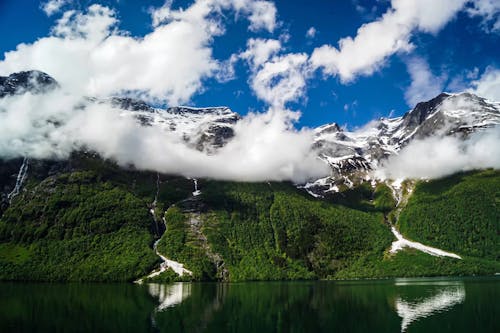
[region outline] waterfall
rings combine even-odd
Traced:
[[[194,185],[194,189],[193,196],[197,196],[201,194],[201,192],[198,188],[198,183],[197,179],[195,179],[193,178]]]
[[[151,204],[150,212],[152,216],[155,223],[156,232],[158,236],[161,236],[160,233],[158,225],[158,222],[155,213],[156,208],[159,194],[160,186],[160,175],[161,174],[157,173],[156,187],[156,191],[154,200]]]
[[[24,156],[23,162],[19,170],[17,177],[15,186],[12,191],[8,194],[9,203],[11,203],[14,197],[18,195],[25,180],[27,175],[28,167],[28,158]]]

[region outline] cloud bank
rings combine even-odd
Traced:
[[[315,49],[312,54],[287,52],[283,45],[287,38],[276,39],[250,38],[244,51],[238,50],[228,59],[216,59],[213,55],[213,41],[225,33],[227,19],[246,20],[250,32],[262,30],[272,34],[279,25],[275,3],[259,0],[196,0],[186,8],[173,9],[171,1],[150,10],[152,31],[144,36],[135,36],[119,29],[118,13],[108,7],[94,3],[84,11],[68,10],[62,14],[49,35],[31,44],[21,44],[0,62],[0,75],[26,70],[37,69],[48,73],[58,81],[63,88],[46,95],[27,94],[1,99],[0,104],[0,157],[66,158],[72,151],[84,148],[90,149],[125,166],[132,164],[138,168],[188,176],[250,181],[267,180],[292,180],[298,182],[327,175],[329,171],[311,151],[313,132],[307,129],[296,130],[293,125],[300,117],[300,111],[288,109],[289,103],[306,100],[307,83],[316,70],[322,70],[324,74],[338,76],[343,83],[350,82],[360,75],[369,75],[383,66],[387,59],[395,53],[408,52],[414,48],[411,39],[416,32],[436,33],[464,7],[466,0],[392,0],[390,9],[375,21],[362,25],[355,36],[341,39],[337,47],[325,45]],[[235,136],[228,144],[211,155],[190,148],[177,136],[153,127],[141,127],[133,119],[120,116],[120,111],[107,104],[85,102],[84,96],[103,98],[113,95],[130,95],[150,101],[175,105],[188,103],[191,97],[202,90],[206,79],[226,81],[234,77],[234,64],[239,61],[247,63],[250,75],[248,82],[255,96],[266,104],[266,112],[249,114],[235,126]],[[388,163],[385,170],[392,177],[406,170],[409,177],[433,177],[439,174],[437,164],[447,173],[470,167],[464,161],[483,148],[483,142],[491,136],[478,139],[473,136],[464,144],[449,138],[442,140],[455,149],[448,153],[438,154],[443,146],[432,141],[412,143]],[[444,84],[444,78],[435,78],[423,58],[411,57],[407,64],[412,83],[404,98],[411,104],[437,94]],[[481,95],[498,100],[498,70],[491,68],[472,84],[473,90]],[[54,15],[70,5],[67,0],[50,0],[41,5],[47,15]],[[489,1],[479,1],[468,7],[468,15],[479,15],[492,22],[485,9]],[[432,162],[426,164],[412,163],[410,159],[418,153]],[[448,168],[439,156],[453,158]],[[316,33],[312,27],[307,34],[311,39]]]
[[[433,137],[423,140],[413,141],[398,154],[388,159],[388,160],[377,173],[379,177],[393,179],[404,179],[408,178],[419,179],[423,179],[438,178],[461,171],[489,168],[500,169],[500,128],[496,127],[485,131],[474,133],[466,140],[454,137]]]
[[[60,84],[62,88],[43,95],[27,93],[0,99],[0,156],[7,158],[21,157],[62,159],[68,157],[73,150],[89,149],[124,166],[133,165],[137,168],[194,177],[204,177],[245,181],[286,180],[301,182],[328,174],[328,169],[312,152],[313,132],[307,129],[297,131],[293,125],[301,113],[286,109],[286,103],[302,98],[305,85],[305,69],[308,57],[303,54],[282,54],[281,43],[277,40],[250,39],[247,44],[247,49],[229,59],[228,64],[243,58],[248,63],[252,74],[251,85],[257,97],[269,105],[266,112],[247,115],[234,126],[235,135],[227,145],[210,154],[188,147],[181,136],[155,127],[140,126],[134,118],[120,116],[121,111],[108,104],[91,102],[85,96],[103,98],[115,94],[127,93],[151,101],[166,99],[171,105],[185,102],[200,89],[205,78],[214,77],[227,70],[212,55],[211,44],[214,38],[224,33],[223,17],[229,13],[247,18],[249,31],[260,29],[271,31],[277,26],[275,5],[267,1],[197,0],[189,7],[175,10],[171,8],[171,2],[151,11],[153,31],[143,37],[133,37],[118,28],[117,14],[110,8],[95,4],[90,6],[85,12],[65,11],[53,28],[51,35],[31,44],[20,44],[15,51],[6,53],[5,60],[0,62],[0,73],[5,74],[34,68],[50,73]]]

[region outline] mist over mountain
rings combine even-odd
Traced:
[[[46,73],[33,71],[12,74],[0,79],[0,109],[1,125],[0,155],[5,159],[22,157],[40,159],[65,159],[73,152],[82,150],[96,152],[103,158],[115,160],[121,166],[191,177],[247,181],[289,180],[301,185],[314,195],[339,191],[339,186],[347,186],[376,179],[434,178],[465,170],[499,167],[500,147],[494,143],[499,138],[500,104],[470,93],[452,94],[443,93],[433,99],[419,103],[402,117],[375,120],[355,131],[347,131],[335,124],[327,124],[314,129],[295,130],[293,112],[279,109],[242,116],[226,107],[193,108],[185,107],[156,108],[139,99],[117,97],[109,98],[97,98],[90,96],[76,96],[68,92]]]

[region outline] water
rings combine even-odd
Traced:
[[[216,283],[190,283],[138,285],[124,284],[46,284],[0,283],[0,332],[222,332],[441,332],[500,332],[500,278],[470,278],[466,279],[404,279],[380,281],[342,282],[265,282],[226,284]]]

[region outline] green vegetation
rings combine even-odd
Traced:
[[[198,239],[196,234],[189,228],[189,223],[185,223],[187,216],[180,211],[178,207],[172,207],[165,213],[165,218],[167,229],[158,246],[158,251],[170,259],[186,264],[187,268],[193,272],[193,279],[198,280],[214,280],[216,272],[213,264],[207,256],[200,239]]]
[[[162,207],[166,207],[190,195],[193,183],[185,178],[161,176],[158,189],[158,174],[120,168],[112,162],[100,159],[89,154],[74,154],[68,163],[71,167],[71,172],[57,164],[47,165],[42,162],[35,162],[30,166],[29,177],[22,192],[0,217],[0,280],[73,281],[131,281],[146,274],[160,261],[151,248],[155,236],[162,232],[161,227],[154,222],[149,212],[149,207],[158,190],[158,200],[155,215],[160,218],[163,214]],[[50,167],[62,168],[55,175],[49,176]]]
[[[393,255],[386,255],[383,259],[375,257],[365,257],[355,262],[347,269],[339,273],[337,278],[342,279],[358,279],[378,277],[421,277],[444,276],[458,276],[489,275],[497,272],[500,268],[500,264],[494,261],[471,257],[463,257],[463,261],[452,258],[431,256],[414,249],[406,249]]]
[[[231,281],[334,278],[355,260],[371,255],[381,258],[385,249],[389,246],[392,239],[390,232],[384,224],[382,214],[358,211],[326,202],[316,200],[295,189],[292,184],[278,183],[252,183],[208,182],[203,187],[203,200],[208,208],[206,212],[197,217],[190,213],[183,214],[178,208],[170,208],[166,214],[167,230],[160,243],[159,251],[167,256],[185,264],[188,269],[193,270],[196,279],[214,277],[214,265],[207,252],[216,253],[223,259]],[[189,226],[193,218],[201,220],[200,230],[207,240],[200,240],[200,236]]]
[[[385,213],[392,211],[396,206],[396,201],[393,196],[391,189],[386,185],[381,183],[376,186],[374,193],[374,200],[373,202],[374,208]]]
[[[407,205],[400,213],[399,228],[407,238],[463,255],[464,260],[434,257],[412,250],[406,250],[391,256],[387,251],[394,238],[384,220],[394,215],[395,202],[390,189],[381,183],[374,190],[368,183],[334,195],[324,200],[315,199],[289,183],[242,183],[201,180],[202,196],[192,198],[193,185],[191,180],[120,168],[110,162],[90,156],[75,155],[69,165],[55,172],[41,162],[31,166],[29,177],[22,191],[0,215],[0,280],[73,281],[131,281],[146,275],[160,263],[152,248],[153,243],[164,230],[163,217],[167,228],[158,245],[158,251],[170,259],[183,263],[193,276],[178,277],[171,269],[151,280],[157,282],[179,281],[183,279],[204,280],[223,279],[233,281],[257,280],[325,279],[386,277],[399,276],[491,274],[500,270],[499,226],[500,220],[500,170],[464,173],[434,181],[418,183]],[[149,211],[158,192],[154,220]]]
[[[88,171],[71,173],[49,178],[37,184],[33,182],[27,185],[27,190],[23,196],[19,196],[5,212],[0,221],[1,254],[0,259],[0,278],[16,280],[38,280],[53,281],[57,280],[86,281],[129,281],[151,268],[157,260],[150,248],[153,238],[151,231],[151,218],[148,214],[144,200],[109,182],[99,181],[95,173]]]
[[[412,239],[462,255],[499,261],[500,257],[500,171],[486,170],[488,171],[463,173],[437,180],[418,183],[406,207],[402,212],[399,219],[399,227],[402,233]]]

